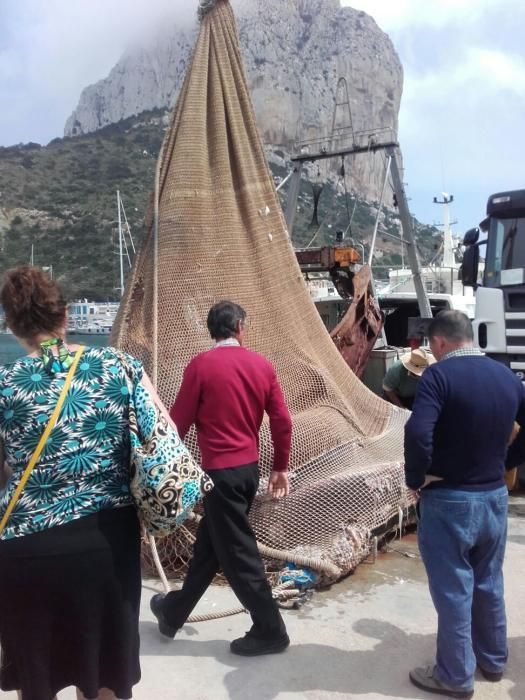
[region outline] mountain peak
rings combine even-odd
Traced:
[[[347,78],[354,130],[390,127],[397,133],[398,117],[403,77],[401,64],[388,36],[380,30],[372,18],[363,12],[341,6],[339,0],[233,0],[249,85],[260,129],[265,142],[288,150],[295,141],[327,136],[331,128],[337,84],[340,77]],[[66,123],[65,136],[71,136],[91,132],[146,110],[171,107],[175,102],[191,57],[197,26],[178,26],[174,16],[172,27],[163,27],[149,46],[127,51],[105,79],[84,89],[77,107]],[[352,164],[351,184],[365,197],[378,200],[383,171],[372,159],[363,157]]]

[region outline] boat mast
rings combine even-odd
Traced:
[[[120,272],[120,296],[122,297],[124,293],[124,275],[123,252],[123,237],[121,215],[121,208],[120,193],[118,189],[117,192],[118,221],[119,241],[119,250]]]

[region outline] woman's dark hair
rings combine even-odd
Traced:
[[[5,313],[6,324],[14,334],[25,340],[29,340],[41,333],[53,333],[60,329],[64,323],[66,314],[66,302],[58,284],[52,280],[39,268],[27,265],[9,269],[5,274],[0,293],[0,301]]]
[[[208,313],[207,324],[208,329],[212,338],[216,340],[228,339],[234,336],[237,328],[238,321],[244,322],[246,318],[246,311],[236,303],[225,300],[214,305]]]

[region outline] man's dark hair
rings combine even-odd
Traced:
[[[461,342],[463,341],[472,342],[474,338],[472,324],[470,320],[464,313],[454,310],[446,310],[439,313],[431,321],[428,328],[428,337],[431,338],[439,336],[443,337],[452,342]]]
[[[237,328],[238,321],[244,322],[246,318],[246,312],[241,306],[228,300],[217,302],[209,311],[207,319],[207,326],[212,338],[216,340],[228,339],[234,336]]]

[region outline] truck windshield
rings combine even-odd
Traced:
[[[491,217],[488,239],[485,267],[485,286],[499,287],[501,283],[501,272],[507,270],[514,270],[525,269],[525,217],[499,219]]]

